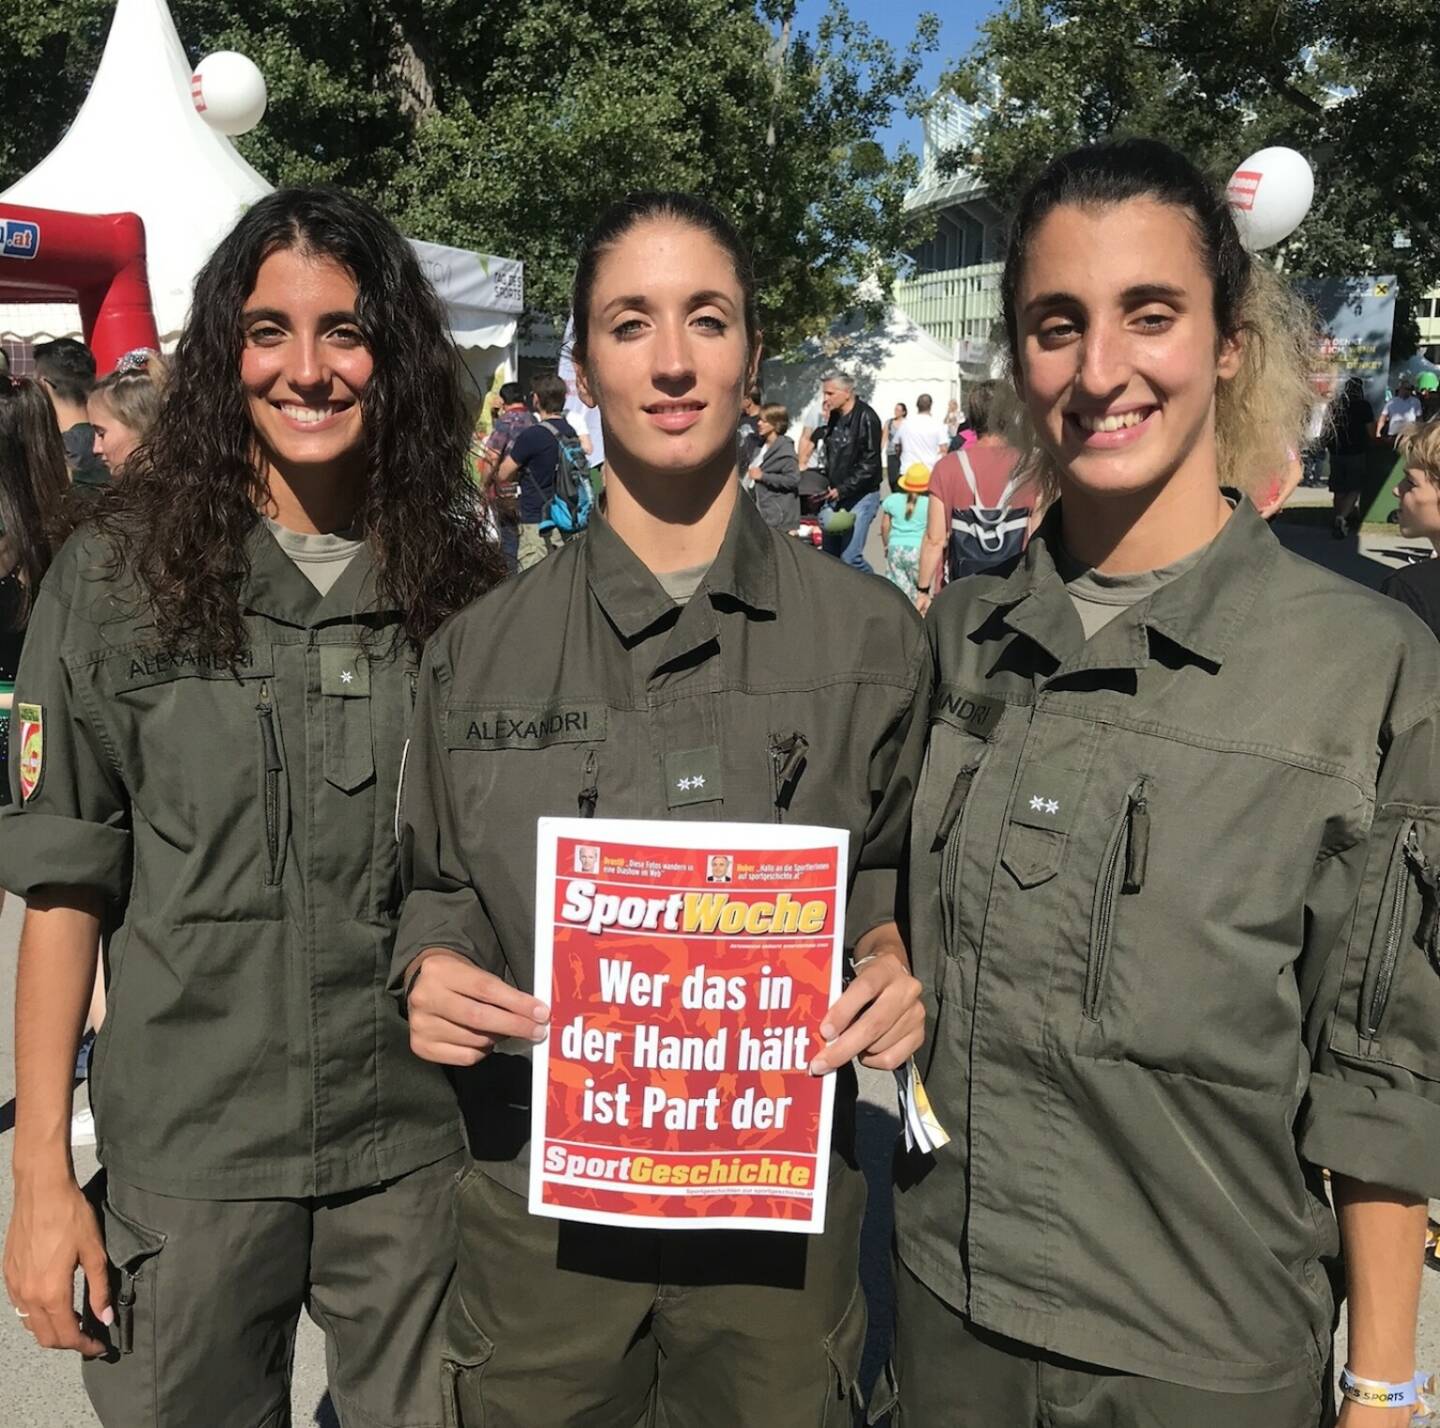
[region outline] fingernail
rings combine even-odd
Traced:
[[[810,1064],[809,1071],[812,1076],[822,1076],[830,1070],[828,1063],[822,1058],[817,1058]]]
[[[546,1039],[548,1032],[548,1028],[544,1027],[539,1027],[531,1033],[532,1040],[538,1043]]]
[[[820,1032],[822,1039],[829,1041],[834,1040],[836,1033],[834,1026],[827,1022],[821,1025]]]
[[[537,1003],[534,1010],[533,1019],[539,1022],[544,1022],[548,1021],[550,1015],[550,1011],[549,1007],[542,1003]]]
[[[99,1316],[100,1322],[107,1327],[113,1326],[114,1320],[114,1313],[112,1308],[107,1306]]]

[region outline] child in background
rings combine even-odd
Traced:
[[[1398,440],[1404,463],[1404,476],[1394,491],[1399,503],[1398,518],[1400,533],[1406,537],[1427,539],[1440,553],[1440,421],[1413,426]],[[1440,637],[1440,561],[1425,559],[1389,574],[1380,587],[1381,592],[1406,604]]]
[[[924,463],[916,462],[909,466],[899,478],[897,491],[885,498],[881,505],[881,538],[887,553],[887,577],[913,601],[917,598],[920,545],[926,529],[930,472]]]

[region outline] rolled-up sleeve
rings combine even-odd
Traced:
[[[65,588],[63,555],[39,592],[27,628],[12,708],[10,773],[12,802],[0,816],[0,886],[25,898],[46,887],[87,887],[118,901],[128,893],[131,863],[130,807],[127,793],[107,752],[104,740],[74,682],[65,655],[72,612]]]
[[[503,974],[504,966],[497,937],[466,868],[449,782],[444,725],[445,699],[450,680],[444,657],[432,644],[421,663],[413,721],[401,775],[400,865],[405,897],[397,931],[390,982],[392,991],[401,991],[405,969],[425,948],[440,947],[460,953],[484,969]]]
[[[1440,1195],[1440,888],[1440,717],[1434,710],[1393,736],[1385,750],[1376,792],[1375,813],[1366,838],[1317,866],[1306,909],[1311,938],[1327,942],[1307,1013],[1306,1038],[1312,1053],[1312,1072],[1300,1127],[1300,1149],[1307,1160],[1356,1179],[1420,1197]]]
[[[924,756],[929,702],[933,678],[929,646],[917,619],[910,653],[907,690],[896,720],[869,752],[869,783],[872,805],[849,894],[846,917],[846,944],[851,947],[870,929],[898,919],[897,899],[900,870],[907,853],[911,807]]]

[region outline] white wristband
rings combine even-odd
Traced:
[[[1418,1373],[1413,1380],[1401,1383],[1378,1381],[1358,1377],[1347,1367],[1342,1370],[1339,1382],[1340,1391],[1345,1398],[1366,1406],[1389,1408],[1416,1405],[1419,1401],[1418,1389],[1423,1385],[1426,1376]]]

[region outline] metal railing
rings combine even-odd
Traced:
[[[984,342],[990,338],[993,326],[1000,316],[1000,281],[1003,264],[995,262],[919,275],[896,282],[895,301],[905,314],[943,343]]]

